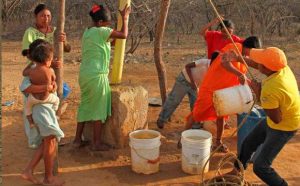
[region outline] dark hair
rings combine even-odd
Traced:
[[[213,62],[218,56],[220,52],[221,51],[214,51],[211,55],[211,57],[210,66]]]
[[[111,21],[111,14],[110,10],[106,7],[102,5],[93,5],[93,6],[90,12],[89,13],[89,14],[94,22],[102,21],[105,22]]]
[[[248,48],[261,48],[262,46],[261,40],[256,36],[251,36],[247,38],[243,41],[243,44],[242,42],[243,47]]]
[[[52,57],[53,53],[53,49],[52,45],[48,42],[42,39],[37,39],[29,45],[29,59],[35,62],[42,63],[43,63],[47,60],[48,60]]]
[[[234,29],[234,23],[230,20],[225,20],[227,19],[223,20],[223,22],[226,28],[229,28]],[[218,27],[220,27],[220,29],[224,28],[222,22],[221,24],[220,22]]]
[[[34,14],[36,15],[40,12],[46,9],[49,10],[51,10],[44,4],[38,4],[34,10]]]

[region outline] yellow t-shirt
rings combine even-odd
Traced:
[[[282,115],[282,121],[277,124],[272,121],[268,116],[267,119],[267,123],[270,128],[279,130],[284,131],[292,131],[297,130],[300,126],[300,98],[298,90],[297,82],[293,73],[288,66],[273,74],[262,81],[262,88],[260,100],[261,100],[261,104],[264,109],[271,109],[280,108]]]

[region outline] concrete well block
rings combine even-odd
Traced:
[[[117,148],[123,148],[127,146],[129,141],[129,133],[135,130],[148,128],[147,118],[148,106],[148,93],[143,87],[139,86],[115,85],[111,86],[112,92],[112,116],[108,118],[102,129],[102,136],[101,138],[102,142],[106,143]],[[89,124],[86,124],[83,135],[85,140],[91,140],[93,137],[93,126]]]

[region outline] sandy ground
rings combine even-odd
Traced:
[[[65,180],[67,186],[126,185],[198,185],[201,179],[201,175],[193,175],[185,174],[181,169],[181,151],[176,148],[177,140],[183,127],[184,118],[189,112],[188,100],[186,97],[180,106],[173,115],[172,119],[161,132],[163,136],[160,151],[161,160],[160,163],[160,171],[152,175],[147,175],[137,174],[131,171],[130,152],[129,145],[127,148],[119,150],[111,150],[110,152],[93,154],[86,149],[75,150],[68,144],[59,148],[60,177]],[[21,47],[21,42],[5,41],[2,44],[3,59],[2,68],[2,102],[13,100],[15,103],[11,106],[2,107],[3,114],[2,123],[2,143],[3,149],[2,154],[3,186],[26,186],[31,184],[21,179],[20,174],[29,160],[34,151],[28,148],[22,120],[22,109],[23,105],[22,96],[18,89],[20,83],[22,78],[21,74],[22,70],[25,66],[25,58],[20,56]],[[128,83],[142,85],[148,90],[150,97],[159,97],[159,89],[156,70],[153,60],[152,44],[144,42],[136,53],[134,58],[132,58],[125,64],[123,74],[123,82]],[[77,39],[73,43],[73,51],[65,56],[65,62],[64,77],[66,82],[70,85],[72,92],[69,98],[69,107],[62,117],[60,124],[66,136],[64,142],[71,142],[75,133],[77,108],[79,101],[79,86],[77,82],[79,66],[78,59],[80,59],[80,48]],[[164,60],[166,64],[168,75],[168,87],[171,88],[174,82],[175,77],[184,65],[200,54],[204,54],[205,50],[197,50],[204,47],[203,43],[184,43],[180,45],[170,42],[164,50]],[[296,186],[300,184],[300,161],[299,157],[300,151],[300,133],[297,134],[282,151],[274,162],[274,168],[292,185]],[[298,86],[300,81],[300,65],[298,60],[300,56],[300,46],[296,44],[284,45],[290,61],[289,62],[296,74],[298,79]],[[155,122],[161,107],[149,107],[148,118],[149,129],[157,130]],[[236,136],[229,137],[235,128],[226,131],[226,142],[229,146],[232,152],[236,152]],[[212,159],[210,163],[210,171],[205,177],[212,176],[223,154],[216,154]],[[257,177],[252,173],[252,165],[246,172],[246,179],[253,183],[261,183]],[[37,176],[41,179],[43,175],[43,163],[41,162],[37,168]],[[236,127],[234,116],[230,125]]]

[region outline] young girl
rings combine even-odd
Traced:
[[[31,43],[29,47],[28,54],[29,59],[35,63],[33,64],[31,63],[24,69],[23,74],[24,76],[28,76],[32,84],[37,85],[52,85],[55,81],[55,76],[54,71],[50,67],[53,57],[53,49],[51,44],[41,39],[38,39]],[[30,93],[27,99],[25,110],[25,113],[32,129],[35,126],[32,117],[32,109],[33,105],[41,103],[49,103],[53,104],[53,108],[56,112],[58,110],[59,102],[59,98],[54,94],[47,91],[39,93],[31,94]],[[33,69],[32,66],[36,66]]]
[[[126,6],[120,13],[122,17],[123,24],[121,29],[119,32],[108,27],[110,24],[111,18],[110,11],[104,5],[94,5],[89,14],[91,17],[93,22],[91,27],[87,28],[84,33],[82,39],[82,62],[80,67],[79,82],[81,93],[81,102],[78,109],[77,118],[77,126],[76,135],[73,143],[74,147],[79,147],[83,145],[82,136],[85,122],[93,124],[94,129],[92,145],[92,150],[99,151],[103,151],[109,149],[106,145],[102,144],[100,139],[101,129],[107,117],[111,115],[111,92],[108,79],[110,56],[111,46],[110,39],[126,39],[128,34],[127,22],[130,11],[130,8]]]

